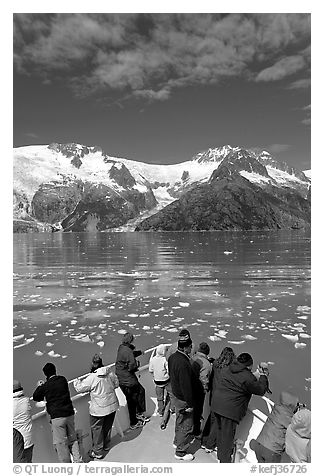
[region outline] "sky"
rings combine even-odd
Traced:
[[[152,163],[169,164],[189,160],[200,151],[225,145],[265,149],[278,159],[302,171],[311,167],[310,87],[311,83],[311,15],[307,13],[136,13],[130,14],[94,13],[13,13],[13,147],[38,144],[77,142],[88,146],[99,145],[109,155]]]

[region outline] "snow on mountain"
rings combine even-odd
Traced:
[[[307,169],[309,170],[304,170],[303,172],[306,177],[311,180],[311,169]]]
[[[38,205],[42,200],[42,193],[47,193],[48,201],[53,193],[63,201],[65,187],[74,187],[73,198],[77,204],[78,184],[86,184],[100,188],[108,200],[109,190],[128,199],[131,192],[134,207],[139,207],[140,214],[150,213],[161,209],[181,196],[181,194],[197,184],[207,183],[215,170],[221,166],[237,172],[246,179],[262,188],[273,187],[287,187],[298,191],[305,197],[310,185],[311,171],[299,172],[286,164],[278,162],[266,151],[258,152],[228,145],[199,152],[189,160],[181,163],[166,165],[151,164],[131,160],[126,158],[110,156],[97,146],[86,146],[74,143],[66,144],[53,143],[49,145],[38,145],[15,148],[13,170],[16,217],[20,217],[35,212],[35,197],[38,193]],[[134,196],[139,193],[147,196],[145,204]],[[107,194],[102,187],[108,187]]]

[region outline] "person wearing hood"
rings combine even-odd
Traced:
[[[291,422],[292,418],[298,407],[298,398],[284,391],[280,393],[279,403],[275,404],[260,433],[256,440],[252,439],[250,442],[250,448],[255,451],[256,456],[259,463],[277,463],[281,461],[281,457],[285,450],[285,439],[287,428]]]
[[[33,444],[32,430],[31,407],[30,401],[28,397],[24,395],[24,391],[21,383],[17,380],[13,380],[13,427],[20,432],[23,438],[23,450],[21,462],[28,463],[32,463],[32,458],[34,443]]]
[[[170,399],[170,379],[168,369],[168,363],[165,357],[166,345],[160,344],[156,349],[156,354],[150,359],[149,366],[149,372],[153,373],[153,377],[155,385],[158,407],[158,414],[162,417],[162,421],[160,427],[163,431],[166,427],[167,423],[169,419],[171,402]]]
[[[84,377],[75,379],[74,384],[75,390],[80,393],[86,392],[90,392],[90,404],[89,408],[90,418],[90,424],[92,440],[92,449],[90,452],[90,456],[95,459],[102,459],[105,452],[109,451],[110,436],[116,412],[119,406],[118,399],[115,390],[119,385],[117,376],[107,367],[103,366],[101,357],[96,353],[92,360],[91,373]]]
[[[249,353],[241,353],[233,363],[223,369],[214,376],[214,384],[211,407],[217,430],[217,456],[221,463],[228,463],[232,462],[232,456],[234,448],[234,442],[236,427],[246,414],[249,402],[253,394],[263,396],[268,389],[268,379],[265,371],[259,371],[260,375],[259,381],[251,372],[253,365],[253,360]]]
[[[128,408],[130,423],[130,429],[142,428],[146,422],[150,421],[149,417],[145,416],[146,404],[145,389],[139,382],[136,373],[139,368],[139,363],[134,357],[141,355],[142,351],[136,351],[134,344],[133,346],[134,336],[130,332],[126,332],[122,338],[122,342],[118,348],[115,366],[115,371],[118,378],[120,387],[126,398]]]
[[[288,455],[293,463],[305,463],[310,462],[311,426],[311,411],[306,408],[302,408],[295,413],[287,429],[285,442],[287,455]]]

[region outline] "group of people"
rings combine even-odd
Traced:
[[[205,342],[195,346],[187,329],[181,329],[178,340],[169,346],[159,345],[149,363],[149,370],[152,374],[155,385],[157,401],[157,411],[161,418],[160,429],[165,430],[171,414],[175,412],[175,431],[173,443],[176,459],[190,461],[195,459],[189,448],[196,438],[207,453],[215,452],[220,463],[234,462],[235,436],[237,426],[245,415],[252,395],[263,395],[269,391],[268,368],[262,364],[252,374],[253,360],[250,354],[242,353],[236,356],[232,348],[226,346],[217,359],[211,358],[209,345]],[[119,404],[115,389],[119,386],[126,398],[131,430],[142,427],[151,419],[146,414],[145,388],[140,384],[136,374],[140,365],[137,359],[143,352],[135,348],[133,335],[128,332],[123,335],[115,363],[115,372],[103,364],[102,358],[97,354],[93,357],[90,372],[85,377],[74,379],[74,387],[77,392],[90,393],[90,424],[92,440],[92,448],[89,454],[92,459],[102,459],[109,449],[111,431]],[[280,462],[284,450],[293,462],[310,462],[310,439],[311,435],[310,410],[299,404],[297,398],[283,391],[279,403],[275,405],[257,439],[250,442],[250,448],[255,451],[258,462]],[[47,381],[39,381],[32,398],[37,402],[45,401],[51,424],[54,445],[59,461],[65,463],[74,462],[82,462],[74,421],[74,411],[66,378],[57,374],[54,363],[48,363],[42,368]],[[14,432],[14,462],[32,462],[33,447],[31,409],[29,398],[25,396],[20,381],[13,380],[14,414],[13,422]],[[204,406],[206,399],[210,406],[210,413],[202,429]]]

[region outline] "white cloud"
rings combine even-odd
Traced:
[[[306,112],[306,117],[301,121],[303,125],[310,126],[311,124],[311,105],[308,105],[301,109]]]
[[[306,89],[310,88],[311,84],[311,79],[309,78],[304,78],[292,82],[288,87],[290,89]]]
[[[290,149],[292,145],[288,144],[272,144],[265,147],[265,148],[269,153],[276,154],[284,152]]]
[[[281,59],[271,66],[261,71],[257,76],[255,81],[274,81],[282,79],[295,73],[301,70],[305,67],[305,61],[303,57],[299,55],[287,57]]]
[[[305,14],[105,14],[14,14],[14,63],[19,73],[38,74],[46,81],[53,78],[69,79],[75,94],[84,95],[111,88],[136,97],[144,97],[151,100],[166,100],[173,89],[196,84],[214,84],[226,77],[244,77],[261,81],[273,81],[302,70],[308,66],[309,48],[304,47],[310,40],[310,15]],[[280,59],[286,46],[295,53]],[[271,67],[264,69],[264,60],[273,62]]]

